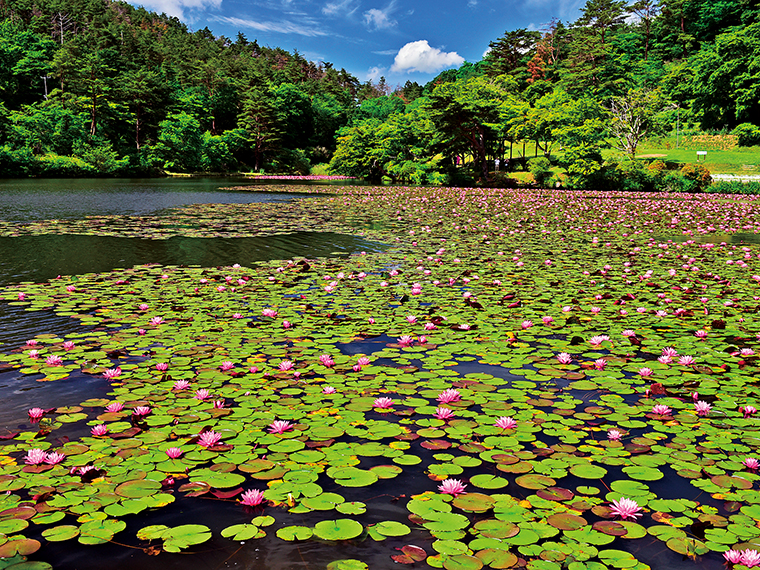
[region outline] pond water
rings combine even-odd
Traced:
[[[311,527],[326,518],[341,518],[340,514],[315,511],[289,516],[284,508],[251,509],[241,507],[237,500],[207,495],[195,499],[176,491],[176,502],[168,507],[123,517],[127,527],[112,543],[84,547],[72,540],[56,543],[42,539],[43,525],[31,525],[24,534],[43,543],[43,548],[29,558],[48,561],[58,570],[100,568],[105,559],[114,570],[133,567],[161,570],[188,568],[324,569],[337,558],[361,559],[373,569],[391,567],[390,554],[408,544],[422,545],[432,553],[430,533],[409,521],[406,506],[409,496],[434,488],[423,467],[448,460],[437,456],[441,449],[414,444],[422,466],[405,468],[396,478],[378,482],[370,488],[340,487],[324,472],[314,482],[327,491],[340,493],[348,502],[360,501],[367,504],[367,511],[352,516],[365,527],[385,521],[402,521],[413,527],[409,535],[378,540],[286,542],[275,537],[273,530],[287,524]],[[28,281],[38,282],[64,275],[100,272],[146,264],[214,266],[238,263],[245,266],[271,259],[346,255],[362,251],[382,251],[384,245],[341,234],[301,232],[282,236],[234,239],[177,237],[165,240],[68,235],[53,235],[0,238],[0,284]],[[94,214],[161,214],[174,207],[197,203],[244,203],[295,199],[293,194],[230,192],[219,187],[241,184],[239,179],[217,179],[0,181],[0,218],[21,223],[42,219],[77,218]],[[26,412],[30,402],[43,408],[74,405],[88,398],[107,398],[112,386],[100,377],[75,371],[64,380],[43,383],[44,374],[26,374],[0,368],[0,385],[4,406],[0,407],[0,435],[15,431],[34,431],[38,428],[29,424]],[[20,352],[26,340],[42,332],[75,339],[90,328],[75,320],[46,311],[26,312],[23,307],[1,304],[0,308],[0,351]],[[160,524],[172,526],[201,521],[212,530],[213,538],[185,555],[150,556],[135,544],[136,533],[145,526]],[[656,568],[694,568],[693,561],[662,547],[649,538],[615,542],[614,547],[625,549]],[[247,523],[262,513],[277,519],[264,538],[246,541],[232,541],[221,537],[221,531],[230,525]],[[336,347],[344,354],[377,353],[394,342],[393,336],[379,335],[343,343]],[[651,487],[662,498],[692,496],[695,492],[682,482],[674,484],[672,469],[662,466],[667,478]],[[504,367],[474,362],[451,367],[461,374],[488,373],[511,382],[521,379]],[[50,435],[59,443],[89,435],[84,420],[62,426]],[[388,463],[390,458],[368,454],[360,460],[364,471]],[[401,423],[403,417],[368,410],[367,419]],[[518,497],[527,495],[512,479],[501,493]],[[588,481],[568,476],[563,482],[574,489]],[[427,372],[436,369],[413,357],[409,363]],[[542,435],[545,447],[561,442],[556,436]],[[547,390],[568,388],[547,377]],[[132,354],[127,363],[145,360],[150,356]],[[701,501],[717,510],[721,504],[708,498]],[[395,362],[378,357],[377,363],[393,366]],[[344,441],[361,441],[360,436],[346,436]],[[611,464],[610,472],[618,476],[621,469]],[[124,457],[130,457],[130,447],[124,446]],[[110,323],[117,331],[122,323]],[[600,426],[605,419],[592,419]],[[104,327],[100,335],[111,334]]]
[[[89,215],[138,215],[155,214],[167,209],[191,204],[206,203],[220,203],[225,204],[282,201],[293,200],[294,194],[272,193],[248,193],[220,190],[225,187],[248,184],[264,187],[282,181],[253,181],[240,177],[183,177],[179,178],[135,179],[0,179],[0,219],[8,221],[27,221],[51,219],[77,219]],[[298,185],[309,186],[310,182],[306,181]]]

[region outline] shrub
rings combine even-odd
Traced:
[[[705,190],[709,193],[726,194],[760,194],[760,182],[756,181],[752,181],[744,183],[738,180],[723,180],[714,183]]]
[[[686,181],[687,192],[703,192],[712,182],[712,178],[708,169],[702,165],[696,164],[685,164],[680,171]]]
[[[760,127],[751,123],[742,123],[733,129],[731,134],[737,137],[739,146],[751,146],[760,145]]]
[[[607,177],[611,185],[619,190],[641,192],[649,192],[657,190],[658,180],[662,178],[662,173],[664,169],[660,170],[657,166],[651,168],[652,165],[645,165],[643,162],[627,160],[619,163],[611,163],[607,165]]]
[[[528,169],[539,186],[545,186],[547,180],[552,176],[551,163],[546,157],[539,157],[528,160]]]
[[[45,154],[47,155],[37,156],[33,167],[36,174],[45,177],[77,177],[98,175],[98,170],[94,166],[80,158],[71,156],[64,156],[53,154]]]

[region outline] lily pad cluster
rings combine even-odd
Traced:
[[[0,441],[0,558],[44,556],[46,542],[131,544],[149,553],[191,551],[212,538],[249,543],[323,541],[339,549],[367,541],[387,546],[387,561],[451,569],[525,567],[538,570],[664,567],[684,557],[717,569],[728,550],[760,550],[758,347],[760,335],[760,249],[750,241],[733,240],[758,231],[758,204],[751,198],[386,187],[330,187],[322,197],[275,205],[195,205],[162,217],[123,217],[1,226],[4,236],[63,231],[164,238],[173,235],[245,236],[313,229],[348,232],[389,244],[386,251],[342,258],[290,259],[251,266],[189,267],[151,265],[9,286],[0,292],[4,302],[30,312],[47,311],[76,320],[90,330],[65,339],[44,331],[22,346],[2,346],[1,366],[30,382],[68,382],[82,373],[102,378],[105,395],[46,410],[30,400],[26,429],[7,429]],[[213,499],[225,507],[238,502],[239,521],[217,528],[193,518],[192,502]],[[129,523],[181,507],[186,514],[182,525],[149,524],[128,532]],[[332,568],[362,568],[367,563],[336,551]],[[402,515],[387,516],[392,506],[405,508]]]

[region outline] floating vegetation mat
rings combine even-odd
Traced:
[[[298,558],[306,567],[357,570],[399,564],[459,570],[490,568],[597,570],[605,568],[748,567],[760,565],[760,434],[758,370],[759,246],[729,243],[730,235],[759,231],[758,202],[743,198],[461,189],[329,187],[331,195],[287,204],[195,205],[162,217],[119,217],[1,226],[5,236],[60,232],[162,238],[174,235],[245,237],[314,230],[348,232],[391,245],[384,252],[222,267],[137,266],[130,269],[7,286],[0,295],[15,310],[52,312],[91,328],[65,338],[44,332],[22,345],[1,347],[0,371],[51,384],[87,375],[101,380],[106,396],[83,395],[77,406],[41,407],[31,400],[27,417],[17,417],[0,434],[0,568],[45,569],[66,543],[131,549],[127,564],[144,567],[152,554],[161,566],[189,567],[192,559],[171,553],[224,552],[216,563],[245,560],[259,568],[283,568]],[[253,552],[284,549],[281,559],[253,562]],[[210,521],[208,504],[224,515]]]

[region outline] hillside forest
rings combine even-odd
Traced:
[[[760,145],[760,9],[754,0],[587,0],[576,22],[551,21],[543,30],[512,29],[492,41],[484,59],[442,72],[426,85],[363,82],[329,62],[310,62],[297,52],[263,46],[239,33],[236,38],[216,37],[208,28],[192,31],[179,20],[113,0],[0,0],[0,176],[123,176],[213,172],[327,173],[413,184],[495,183],[514,169],[529,169],[538,184],[593,188],[694,190],[709,182],[709,174],[699,165],[670,165],[658,160],[635,160],[641,142],[650,137],[690,133],[734,135],[739,145]]]

